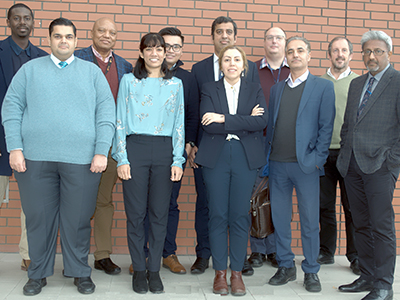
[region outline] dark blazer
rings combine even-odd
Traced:
[[[11,48],[10,43],[11,35],[7,39],[0,41],[0,108],[1,108],[6,92],[9,86],[14,75],[13,70],[13,66]],[[0,151],[2,155],[0,157],[0,176],[12,176],[12,170],[9,164],[9,154],[6,149],[5,136],[4,129],[0,121]],[[30,43],[31,59],[39,57],[48,55],[48,53],[37,47],[31,44]]]
[[[388,169],[392,170],[400,167],[400,73],[390,66],[383,75],[381,79],[371,95],[361,115],[357,121],[357,112],[362,91],[365,83],[368,77],[368,73],[354,79],[351,83],[349,88],[347,105],[343,124],[341,132],[341,148],[337,163],[337,167],[342,176],[345,177],[347,173],[352,152],[353,152],[358,165],[363,172],[367,174],[371,174],[380,169],[382,164],[386,162]]]
[[[202,126],[204,131],[196,157],[195,162],[201,165],[209,168],[213,168],[219,158],[228,133],[235,134],[239,137],[244,148],[250,169],[255,169],[264,165],[266,160],[263,143],[262,132],[266,125],[268,120],[268,114],[262,89],[259,83],[248,82],[244,80],[241,81],[240,89],[238,99],[237,115],[230,115],[227,100],[223,79],[216,82],[210,82],[203,85],[200,107],[200,116],[202,117],[205,113],[210,112],[220,113],[225,115],[225,123],[213,123],[207,126]],[[263,116],[251,116],[252,109],[258,104],[266,110]]]
[[[205,83],[211,82],[215,82],[214,71],[214,67],[213,54],[211,56],[193,65],[191,72],[194,74],[196,80],[197,86],[198,95],[201,95],[201,91],[202,87]],[[258,72],[255,63],[248,61],[248,70],[245,75],[244,79],[248,82],[260,83]],[[198,135],[196,142],[196,145],[199,145],[202,135],[202,129],[200,125]],[[201,102],[201,97],[200,100]]]
[[[124,74],[132,72],[133,66],[132,68],[132,64],[127,61],[113,52],[113,56],[115,60],[117,69],[118,77],[118,82],[120,82]],[[94,62],[93,57],[93,52],[91,46],[89,46],[89,47],[75,51],[74,54],[76,56],[87,61]]]
[[[324,174],[324,164],[329,153],[329,149],[333,127],[335,112],[335,100],[334,87],[332,82],[309,74],[304,87],[297,114],[296,127],[296,155],[299,166],[304,173],[309,174],[315,171],[317,165],[320,172],[320,176]],[[269,120],[267,128],[266,145],[266,153],[269,155],[274,134],[275,126],[279,110],[281,98],[286,82],[282,80],[271,88],[269,108]]]

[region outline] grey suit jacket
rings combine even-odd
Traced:
[[[372,174],[381,168],[385,162],[389,170],[400,167],[400,73],[390,66],[383,75],[370,97],[361,115],[357,121],[357,112],[363,88],[369,74],[366,74],[354,79],[351,83],[349,88],[347,105],[343,124],[341,132],[341,148],[337,163],[337,167],[342,176],[346,176],[352,152],[354,152],[355,159],[362,172],[368,174]]]

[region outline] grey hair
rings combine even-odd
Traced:
[[[288,46],[288,44],[292,41],[294,40],[298,40],[303,41],[306,45],[308,53],[312,52],[311,51],[311,47],[310,43],[306,38],[299,36],[293,36],[289,38],[286,41],[286,51]]]
[[[385,42],[389,51],[392,51],[392,40],[385,32],[381,31],[367,31],[362,35],[361,42],[362,49],[364,48],[364,44],[369,41],[372,40],[379,40]]]

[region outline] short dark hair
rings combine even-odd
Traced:
[[[34,19],[34,15],[32,9],[26,5],[22,3],[17,3],[13,5],[8,9],[7,18],[9,21],[11,17],[12,10],[16,8],[25,8],[29,10],[31,15],[32,19]]]
[[[55,26],[69,26],[73,28],[73,32],[76,38],[76,28],[72,21],[68,20],[70,19],[62,18],[63,17],[55,19],[50,23],[49,28],[49,35],[50,37],[53,31]]]
[[[237,32],[237,26],[235,22],[234,22],[232,18],[224,16],[219,16],[221,17],[217,17],[213,22],[211,28],[211,34],[214,39],[214,32],[217,25],[224,23],[232,23],[234,28],[234,35],[236,38]]]
[[[164,50],[164,52],[166,51],[165,46],[165,42],[163,38],[160,34],[150,32],[143,36],[141,40],[139,49],[142,54],[145,48],[152,47],[157,47],[161,46]],[[148,78],[148,72],[146,68],[144,59],[139,55],[138,59],[133,70],[133,75],[138,79]],[[164,60],[161,66],[161,72],[164,74],[163,79],[171,79],[173,75],[168,68],[166,61]]]
[[[174,27],[166,27],[162,29],[157,33],[160,34],[163,38],[163,36],[168,35],[174,36],[178,36],[180,37],[182,41],[182,46],[184,42],[184,37],[179,29]]]
[[[332,48],[332,44],[337,41],[342,39],[347,41],[349,49],[350,54],[354,53],[353,52],[353,45],[350,41],[350,40],[343,36],[338,36],[336,37],[330,41],[329,45],[328,46],[328,52],[330,56],[331,54]]]

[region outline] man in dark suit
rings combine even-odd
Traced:
[[[361,38],[363,60],[369,72],[353,80],[350,85],[346,110],[341,135],[341,148],[337,163],[338,170],[344,178],[355,229],[355,242],[359,257],[361,276],[351,284],[339,286],[339,290],[343,292],[354,292],[371,291],[364,299],[368,300],[383,299],[388,300],[393,298],[393,292],[392,288],[394,273],[396,253],[396,242],[394,221],[395,217],[392,204],[394,190],[400,167],[400,99],[399,95],[400,75],[390,64],[390,59],[392,52],[392,42],[390,37],[382,31],[368,31]]]
[[[11,30],[11,36],[0,42],[0,107],[2,106],[3,100],[9,85],[14,75],[25,62],[38,57],[48,55],[48,53],[35,46],[30,43],[29,38],[30,34],[34,27],[34,18],[32,10],[24,4],[18,3],[9,8],[7,15],[7,25]],[[3,199],[9,180],[9,178],[12,174],[12,170],[9,164],[9,154],[6,149],[4,129],[0,123],[0,206]],[[25,219],[25,215],[21,211],[21,231],[20,254],[22,258],[21,268],[26,271],[29,266],[30,261],[26,236]]]
[[[106,274],[115,275],[121,273],[121,268],[112,262],[110,255],[112,252],[112,246],[111,231],[113,219],[114,207],[112,200],[112,190],[118,178],[116,168],[117,164],[109,152],[107,170],[102,174],[97,197],[96,208],[94,216],[94,237],[96,248],[94,255],[95,260],[94,267],[99,270],[104,270]],[[115,45],[118,33],[116,24],[111,20],[107,18],[101,18],[95,22],[91,33],[93,44],[87,48],[75,51],[75,56],[94,63],[99,66],[106,77],[116,102],[118,91],[119,83],[123,75],[132,71],[132,65],[124,59],[113,52],[112,49]]]
[[[205,188],[203,181],[202,172],[194,162],[194,158],[197,152],[202,135],[202,129],[200,128],[193,148],[188,158],[190,165],[194,170],[195,183],[197,195],[195,218],[195,227],[197,238],[196,254],[197,258],[191,269],[191,274],[202,274],[208,266],[211,254],[209,242],[208,229],[208,207]],[[218,64],[218,56],[220,51],[226,46],[235,44],[237,39],[237,24],[229,17],[220,16],[213,21],[211,28],[211,36],[213,40],[214,48],[214,54],[207,58],[193,65],[192,70],[197,83],[197,89],[198,95],[200,95],[203,84],[208,82],[217,81],[222,77]],[[255,64],[249,61],[248,64],[249,67],[246,76],[246,81],[259,83],[259,76]],[[252,275],[254,271],[252,269],[246,258],[243,275]]]
[[[276,273],[268,282],[272,285],[281,285],[296,279],[296,268],[294,262],[294,255],[291,249],[292,193],[295,186],[301,223],[301,232],[303,252],[305,259],[302,263],[302,268],[305,274],[304,279],[304,285],[307,291],[314,292],[319,292],[321,287],[317,273],[320,267],[316,260],[319,252],[319,176],[323,175],[323,167],[327,157],[332,134],[335,111],[335,99],[333,83],[327,80],[316,77],[308,72],[308,63],[310,59],[310,43],[303,37],[295,36],[287,39],[286,56],[290,69],[290,74],[287,80],[279,82],[271,88],[269,107],[269,120],[267,128],[266,149],[269,159],[269,178],[272,216],[275,228],[275,235],[277,254],[277,259],[279,267]]]

